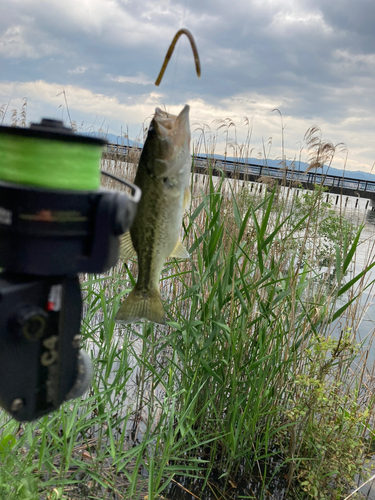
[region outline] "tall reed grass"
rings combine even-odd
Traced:
[[[137,262],[120,263],[105,276],[82,276],[82,288],[85,301],[82,323],[82,347],[91,354],[96,369],[92,388],[83,399],[65,404],[61,410],[32,424],[19,425],[0,412],[0,499],[161,499],[182,498],[185,491],[199,499],[265,498],[306,499],[346,499],[358,475],[366,476],[367,461],[373,447],[374,374],[366,362],[372,342],[360,343],[355,335],[366,304],[364,292],[370,291],[373,253],[369,254],[367,263],[357,274],[348,276],[361,240],[361,227],[355,229],[323,206],[320,189],[304,201],[297,201],[295,190],[211,176],[208,159],[207,177],[192,173],[192,206],[183,223],[183,237],[191,255],[190,261],[167,261],[160,285],[169,320],[167,328],[149,324],[119,326],[113,321],[121,300],[135,282]],[[133,178],[135,163],[124,164],[119,157],[102,161],[105,169]],[[330,217],[337,224],[323,235],[320,223]],[[321,260],[322,239],[328,244],[326,261]]]

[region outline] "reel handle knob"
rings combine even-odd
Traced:
[[[12,332],[20,336],[28,341],[34,342],[41,338],[45,332],[48,316],[47,312],[34,304],[26,304],[18,310],[9,321],[9,327]]]

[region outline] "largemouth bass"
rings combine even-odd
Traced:
[[[179,239],[183,214],[190,203],[190,189],[189,184],[191,168],[189,112],[189,108],[187,104],[177,117],[157,108],[150,125],[139,163],[134,183],[143,191],[134,222],[129,232],[122,236],[120,258],[127,260],[137,254],[139,271],[136,285],[120,307],[116,316],[116,322],[130,323],[143,318],[153,322],[164,324],[166,319],[159,289],[159,278],[167,257],[188,258],[189,254]]]

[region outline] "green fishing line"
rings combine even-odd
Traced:
[[[0,180],[18,184],[54,189],[75,190],[97,190],[100,185],[100,162],[104,141],[91,139],[73,134],[71,139],[60,140],[56,133],[54,138],[35,137],[35,133],[30,137],[10,132],[8,133],[0,133]]]

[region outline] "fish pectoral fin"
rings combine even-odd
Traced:
[[[189,185],[188,187],[186,187],[184,191],[183,206],[183,211],[185,211],[189,208],[191,200],[191,193]]]
[[[185,259],[189,258],[189,254],[187,250],[183,244],[178,240],[172,252],[169,257],[174,258],[178,258]]]
[[[137,255],[133,245],[130,233],[130,231],[127,232],[120,236],[120,254],[119,256],[121,259],[128,260],[136,256]]]

